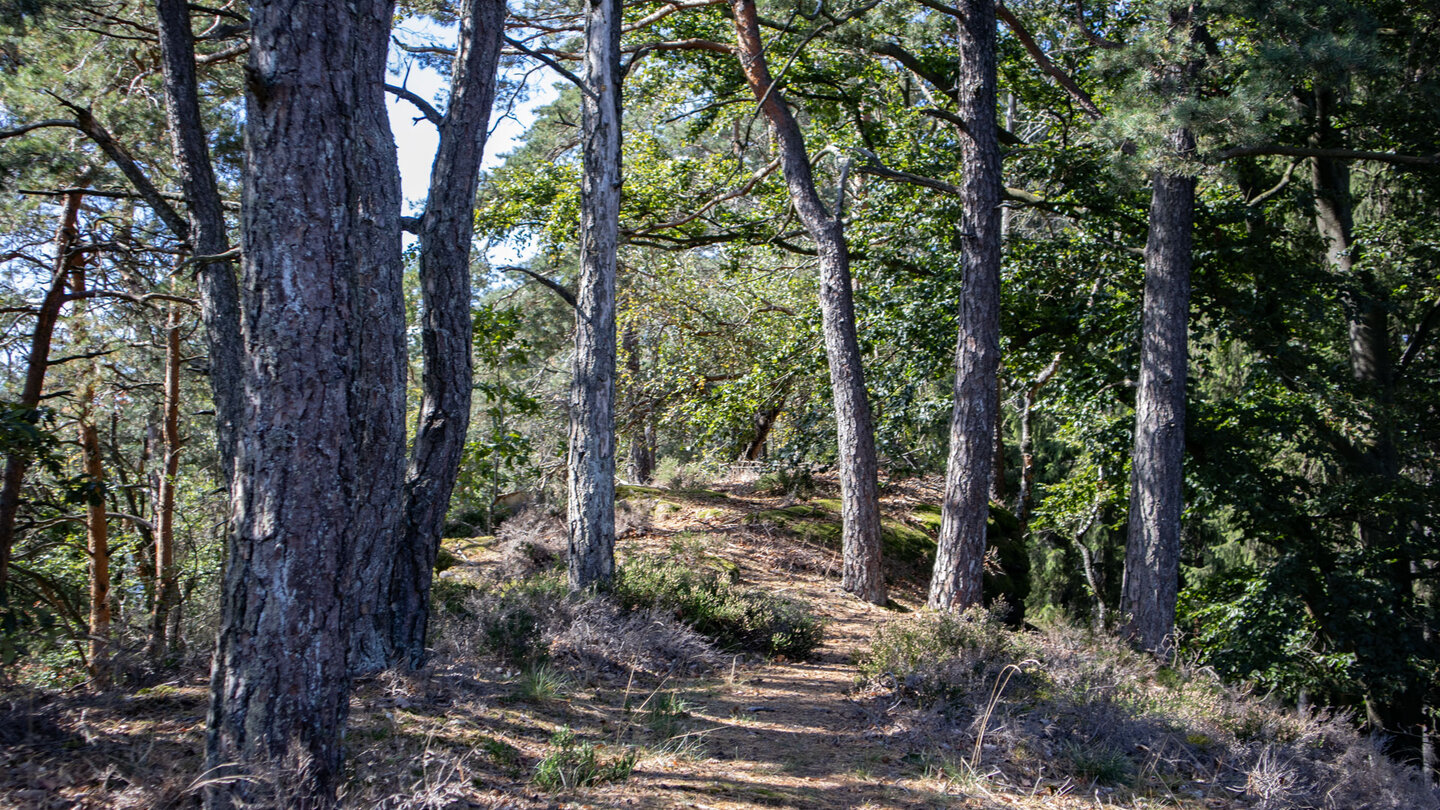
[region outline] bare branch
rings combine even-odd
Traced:
[[[558,282],[524,267],[507,265],[494,268],[504,271],[521,273],[530,277],[552,291],[573,308],[577,307],[577,299],[573,292]]]
[[[417,108],[425,119],[438,127],[443,123],[444,117],[439,111],[422,97],[406,88],[388,83],[384,85],[386,91],[409,102]]]
[[[579,88],[584,93],[593,99],[599,98],[585,83],[581,78],[562,66],[556,61],[547,55],[531,49],[516,39],[506,36],[504,41],[522,53],[542,62]]]
[[[1398,374],[1404,374],[1408,367],[1428,343],[1431,335],[1440,325],[1440,300],[1436,300],[1409,338],[1405,351],[1398,362],[1397,369]]]
[[[19,136],[41,128],[65,128],[80,129],[78,122],[70,119],[47,119],[9,129],[0,130],[0,140]]]
[[[1371,161],[1412,168],[1433,170],[1440,167],[1440,153],[1433,155],[1406,155],[1394,153],[1337,148],[1303,147],[1268,144],[1249,146],[1237,146],[1224,149],[1211,155],[1212,160],[1223,161],[1238,157],[1257,156],[1286,156],[1300,158],[1322,158],[1338,160]]]
[[[1008,9],[1003,3],[996,3],[996,15],[1005,22],[1038,66],[1069,94],[1092,119],[1101,119],[1103,115],[1091,96],[1076,84],[1073,79],[1050,60],[1026,28]]]
[[[1249,207],[1257,207],[1276,196],[1288,186],[1300,161],[1300,159],[1291,161],[1279,182],[1271,188],[1246,201],[1245,204]]]
[[[1085,21],[1085,10],[1083,0],[1076,0],[1076,14],[1075,19],[1078,27],[1086,41],[1098,47],[1109,50],[1115,50],[1123,47],[1119,44],[1091,31]]]
[[[884,165],[875,154],[861,148],[857,150],[867,161],[856,169],[861,173],[890,179],[932,189],[954,196],[960,196],[962,190],[957,186],[938,179],[892,169]],[[1009,200],[1039,207],[1054,207],[1054,203],[1050,202],[1039,196],[1022,189],[1007,187],[1003,189],[1004,196]]]
[[[960,131],[968,135],[969,131],[968,124],[958,114],[939,108],[928,107],[920,109],[921,113],[950,123],[957,127]],[[1010,131],[997,125],[997,135],[1000,142],[1007,145],[1016,146],[1023,146],[1027,143]]]
[[[249,52],[249,41],[245,40],[229,47],[209,54],[197,54],[195,59],[196,65],[210,65],[230,60]]]
[[[166,200],[164,196],[150,180],[125,148],[113,138],[103,125],[94,117],[90,109],[71,102],[53,93],[48,93],[59,102],[76,114],[75,126],[87,135],[103,151],[128,179],[142,198],[178,239],[188,241],[190,235],[189,223]]]

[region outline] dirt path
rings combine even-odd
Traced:
[[[807,601],[827,622],[825,644],[806,662],[778,660],[742,667],[717,679],[678,689],[690,708],[687,727],[702,755],[644,759],[625,787],[597,792],[596,799],[613,792],[619,804],[602,806],[729,808],[778,807],[811,808],[866,808],[985,807],[981,802],[945,793],[941,781],[923,778],[923,768],[889,749],[877,724],[886,709],[858,696],[857,656],[867,649],[877,626],[886,619],[915,608],[920,597],[913,587],[895,586],[891,606],[883,608],[864,603],[837,588],[839,556],[834,550],[774,536],[774,527],[752,521],[754,514],[784,504],[777,499],[732,497],[705,507],[688,504],[656,523],[652,534],[628,540],[628,554],[656,553],[676,531],[694,536],[697,525],[704,528],[699,541],[709,552],[738,564],[744,584]]]

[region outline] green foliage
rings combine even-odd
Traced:
[[[552,751],[537,763],[532,781],[542,789],[556,791],[620,782],[629,778],[638,759],[638,753],[630,749],[613,758],[605,759],[599,747],[591,742],[580,742],[567,726],[557,731],[550,740]]]
[[[614,596],[626,610],[657,607],[674,611],[680,619],[724,649],[800,659],[807,657],[823,641],[823,622],[800,603],[760,591],[739,586],[719,571],[700,569],[678,559],[632,559],[618,568],[613,587]]]

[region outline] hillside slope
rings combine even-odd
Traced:
[[[1336,717],[1298,715],[1220,685],[1204,673],[1163,667],[1072,628],[1012,632],[986,613],[945,620],[919,612],[934,490],[913,484],[892,486],[885,505],[893,603],[879,609],[840,592],[833,502],[727,490],[623,488],[618,552],[626,578],[615,599],[571,598],[547,570],[558,552],[559,522],[538,511],[512,520],[499,537],[448,540],[434,661],[417,676],[385,675],[357,687],[347,743],[351,772],[344,792],[346,806],[413,808],[839,808],[1285,808],[1440,808],[1440,797]],[[178,680],[129,693],[86,695],[15,691],[0,706],[0,806],[31,808],[155,808],[196,806],[203,739],[204,676],[195,671]],[[784,597],[824,620],[823,642],[806,652],[808,625],[781,610],[764,615],[789,622],[773,657],[721,649],[676,620],[698,609],[717,616],[736,605],[770,605],[765,596]],[[694,575],[715,586],[692,604],[632,604],[658,581]],[[268,774],[277,805],[284,805],[285,776]]]

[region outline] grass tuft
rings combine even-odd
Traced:
[[[569,790],[588,786],[621,782],[629,778],[638,759],[638,753],[629,749],[615,758],[604,759],[596,745],[588,742],[581,743],[567,726],[555,732],[550,741],[553,751],[537,763],[533,783],[545,790]]]

